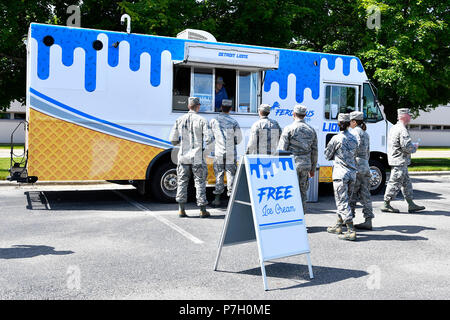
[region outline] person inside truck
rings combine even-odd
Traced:
[[[221,111],[222,101],[224,99],[228,99],[228,95],[226,90],[224,86],[225,82],[224,84],[223,78],[219,76],[216,80],[215,91],[215,112],[219,112]]]

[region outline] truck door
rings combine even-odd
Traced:
[[[371,88],[369,83],[363,83],[363,92],[361,104],[363,109],[361,110],[364,114],[364,120],[367,126],[367,132],[371,138],[371,152],[376,151],[386,153],[386,122],[376,100],[377,100]]]
[[[325,136],[322,143],[324,148],[335,134],[339,133],[339,129],[337,125],[337,120],[339,113],[349,113],[359,109],[359,85],[347,84],[325,83],[325,94],[324,115],[325,119],[322,130]]]
[[[370,135],[370,150],[371,154],[370,165],[372,177],[371,178],[371,190],[372,194],[378,194],[382,189],[386,180],[386,165],[387,143],[386,139],[387,135],[387,124],[377,102],[376,96],[375,96],[369,83],[363,83],[361,102],[361,110],[364,114],[364,118],[367,128],[366,132]]]

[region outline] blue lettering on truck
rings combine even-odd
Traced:
[[[292,117],[293,113],[293,109],[291,108],[284,108],[277,102],[276,102],[272,105],[271,110],[271,112],[274,112],[275,116],[287,116]],[[314,115],[314,110],[308,110],[305,119],[305,121],[309,122]]]
[[[336,122],[332,123],[330,123],[324,122],[323,127],[323,132],[339,132],[339,127],[337,123]]]
[[[246,54],[239,54],[224,52],[220,52],[219,51],[218,56],[223,57],[233,58],[235,57],[239,59],[248,59],[248,55]]]

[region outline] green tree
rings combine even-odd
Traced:
[[[72,1],[56,0],[16,0],[12,1],[2,1],[0,4],[0,110],[6,110],[14,99],[24,103],[25,101],[26,79],[26,42],[29,25],[33,22],[65,25],[68,17],[67,8],[71,5],[76,5],[80,6],[81,16],[81,26],[92,28],[112,30],[124,30],[123,26],[120,25],[121,9],[118,4],[121,1],[101,0],[76,0]]]
[[[369,0],[347,1],[315,0],[312,2],[306,1],[302,5],[309,8],[299,12],[292,25],[295,35],[295,40],[290,46],[300,49],[356,55],[361,59],[368,76],[378,88],[378,97],[384,106],[384,110],[389,120],[395,122],[397,108],[409,108],[417,114],[421,110],[425,110],[450,102],[449,76],[449,3],[431,0],[413,1],[399,1],[391,0],[377,1]],[[367,24],[371,12],[371,6],[378,8],[381,15],[380,28],[370,29]]]
[[[111,30],[125,30],[120,24],[120,14],[127,13],[132,17],[132,32],[172,36],[187,28],[201,29],[211,32],[219,41],[355,55],[360,58],[369,77],[379,89],[378,94],[389,120],[395,121],[397,108],[409,107],[415,112],[450,102],[449,77],[449,7],[447,3],[435,0],[412,1],[408,0],[349,0],[345,1],[331,0],[203,0],[146,0],[126,1],[92,0],[74,1],[52,0],[19,0],[0,3],[0,108],[6,108],[13,99],[24,101],[25,91],[26,50],[24,42],[30,22],[65,24],[68,16],[66,9],[71,4],[81,5],[81,27]],[[381,15],[381,28],[369,29],[367,23],[369,16],[368,9],[372,6],[379,8]]]
[[[35,21],[50,23],[54,20],[51,6],[55,4],[55,1],[49,0],[47,1],[4,1],[0,3],[0,110],[4,110],[9,106],[10,102],[16,99],[23,103],[25,99],[26,67],[26,40],[28,29],[30,22]]]

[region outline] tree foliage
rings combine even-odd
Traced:
[[[219,41],[353,55],[360,57],[369,77],[378,88],[379,99],[385,106],[384,110],[390,120],[394,122],[397,108],[409,107],[416,112],[448,103],[450,99],[449,80],[449,3],[435,0],[382,0],[349,0],[345,1],[331,0],[219,0],[212,1],[184,0],[144,0],[126,1],[92,0],[74,1],[52,0],[19,0],[15,1],[4,1],[0,6],[0,106],[6,107],[13,99],[24,100],[25,90],[26,51],[24,42],[30,22],[65,24],[68,16],[66,9],[71,4],[81,5],[81,27],[111,30],[125,30],[120,24],[120,16],[126,12],[132,17],[132,32],[168,36],[173,36],[187,28],[202,29],[214,34]],[[367,24],[373,6],[380,11],[380,28],[370,29]]]

